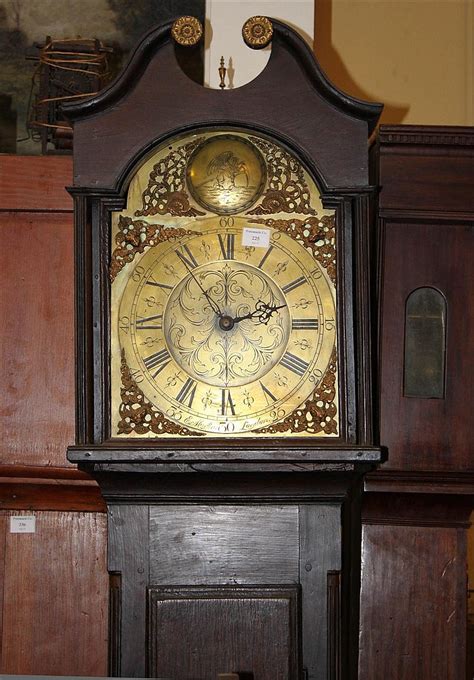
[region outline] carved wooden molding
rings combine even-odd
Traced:
[[[394,126],[382,125],[379,130],[380,144],[407,145],[460,146],[474,146],[474,129],[470,127],[428,126],[412,126],[408,125],[398,126]]]
[[[450,527],[455,528],[469,528],[472,508],[472,495],[459,495],[443,493],[431,493],[428,488],[425,493],[365,493],[362,509],[362,523],[370,525],[375,524],[397,526]]]

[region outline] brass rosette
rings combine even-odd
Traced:
[[[203,28],[201,22],[196,17],[190,16],[182,16],[175,20],[172,26],[171,33],[174,40],[179,44],[183,46],[194,46],[199,42],[203,34]]]
[[[268,45],[271,41],[273,36],[273,27],[271,22],[266,16],[253,16],[247,20],[243,26],[242,31],[243,39],[248,46],[253,49],[262,49]]]

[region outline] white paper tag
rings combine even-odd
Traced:
[[[36,516],[10,516],[10,533],[35,533],[36,529]]]
[[[266,229],[250,228],[243,228],[242,243],[243,246],[251,246],[263,248],[268,248],[270,244],[270,230]]]

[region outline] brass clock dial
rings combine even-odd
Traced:
[[[312,216],[290,220],[249,217],[247,179],[254,203],[262,193],[268,169],[262,168],[263,156],[248,140],[237,135],[217,135],[198,145],[187,142],[191,152],[186,173],[188,184],[195,179],[196,203],[206,209],[219,194],[224,197],[223,214],[189,217],[193,209],[188,199],[182,202],[186,213],[172,224],[156,225],[151,216],[141,222],[122,216],[119,220],[123,241],[110,270],[114,277],[112,314],[113,344],[112,406],[121,416],[114,436],[197,435],[232,436],[313,434],[337,436],[337,394],[335,358],[336,336],[336,302],[332,272],[335,260],[327,257],[331,249],[324,240],[325,223]],[[234,165],[240,179],[215,168],[214,158],[236,157]],[[299,188],[288,173],[287,181],[294,204],[296,193],[311,195],[308,187]],[[153,195],[138,182],[148,206],[153,205]],[[237,206],[241,200],[240,215],[228,215],[229,205]],[[160,211],[168,198],[161,196],[155,212]],[[119,354],[121,377],[119,401],[118,374]],[[286,197],[280,192],[279,203]]]

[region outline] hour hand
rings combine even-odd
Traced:
[[[270,305],[260,300],[256,303],[254,311],[242,316],[238,316],[233,318],[233,322],[234,324],[244,320],[249,319],[256,318],[260,323],[267,324],[273,314],[278,310],[284,308],[287,304],[279,305]]]

